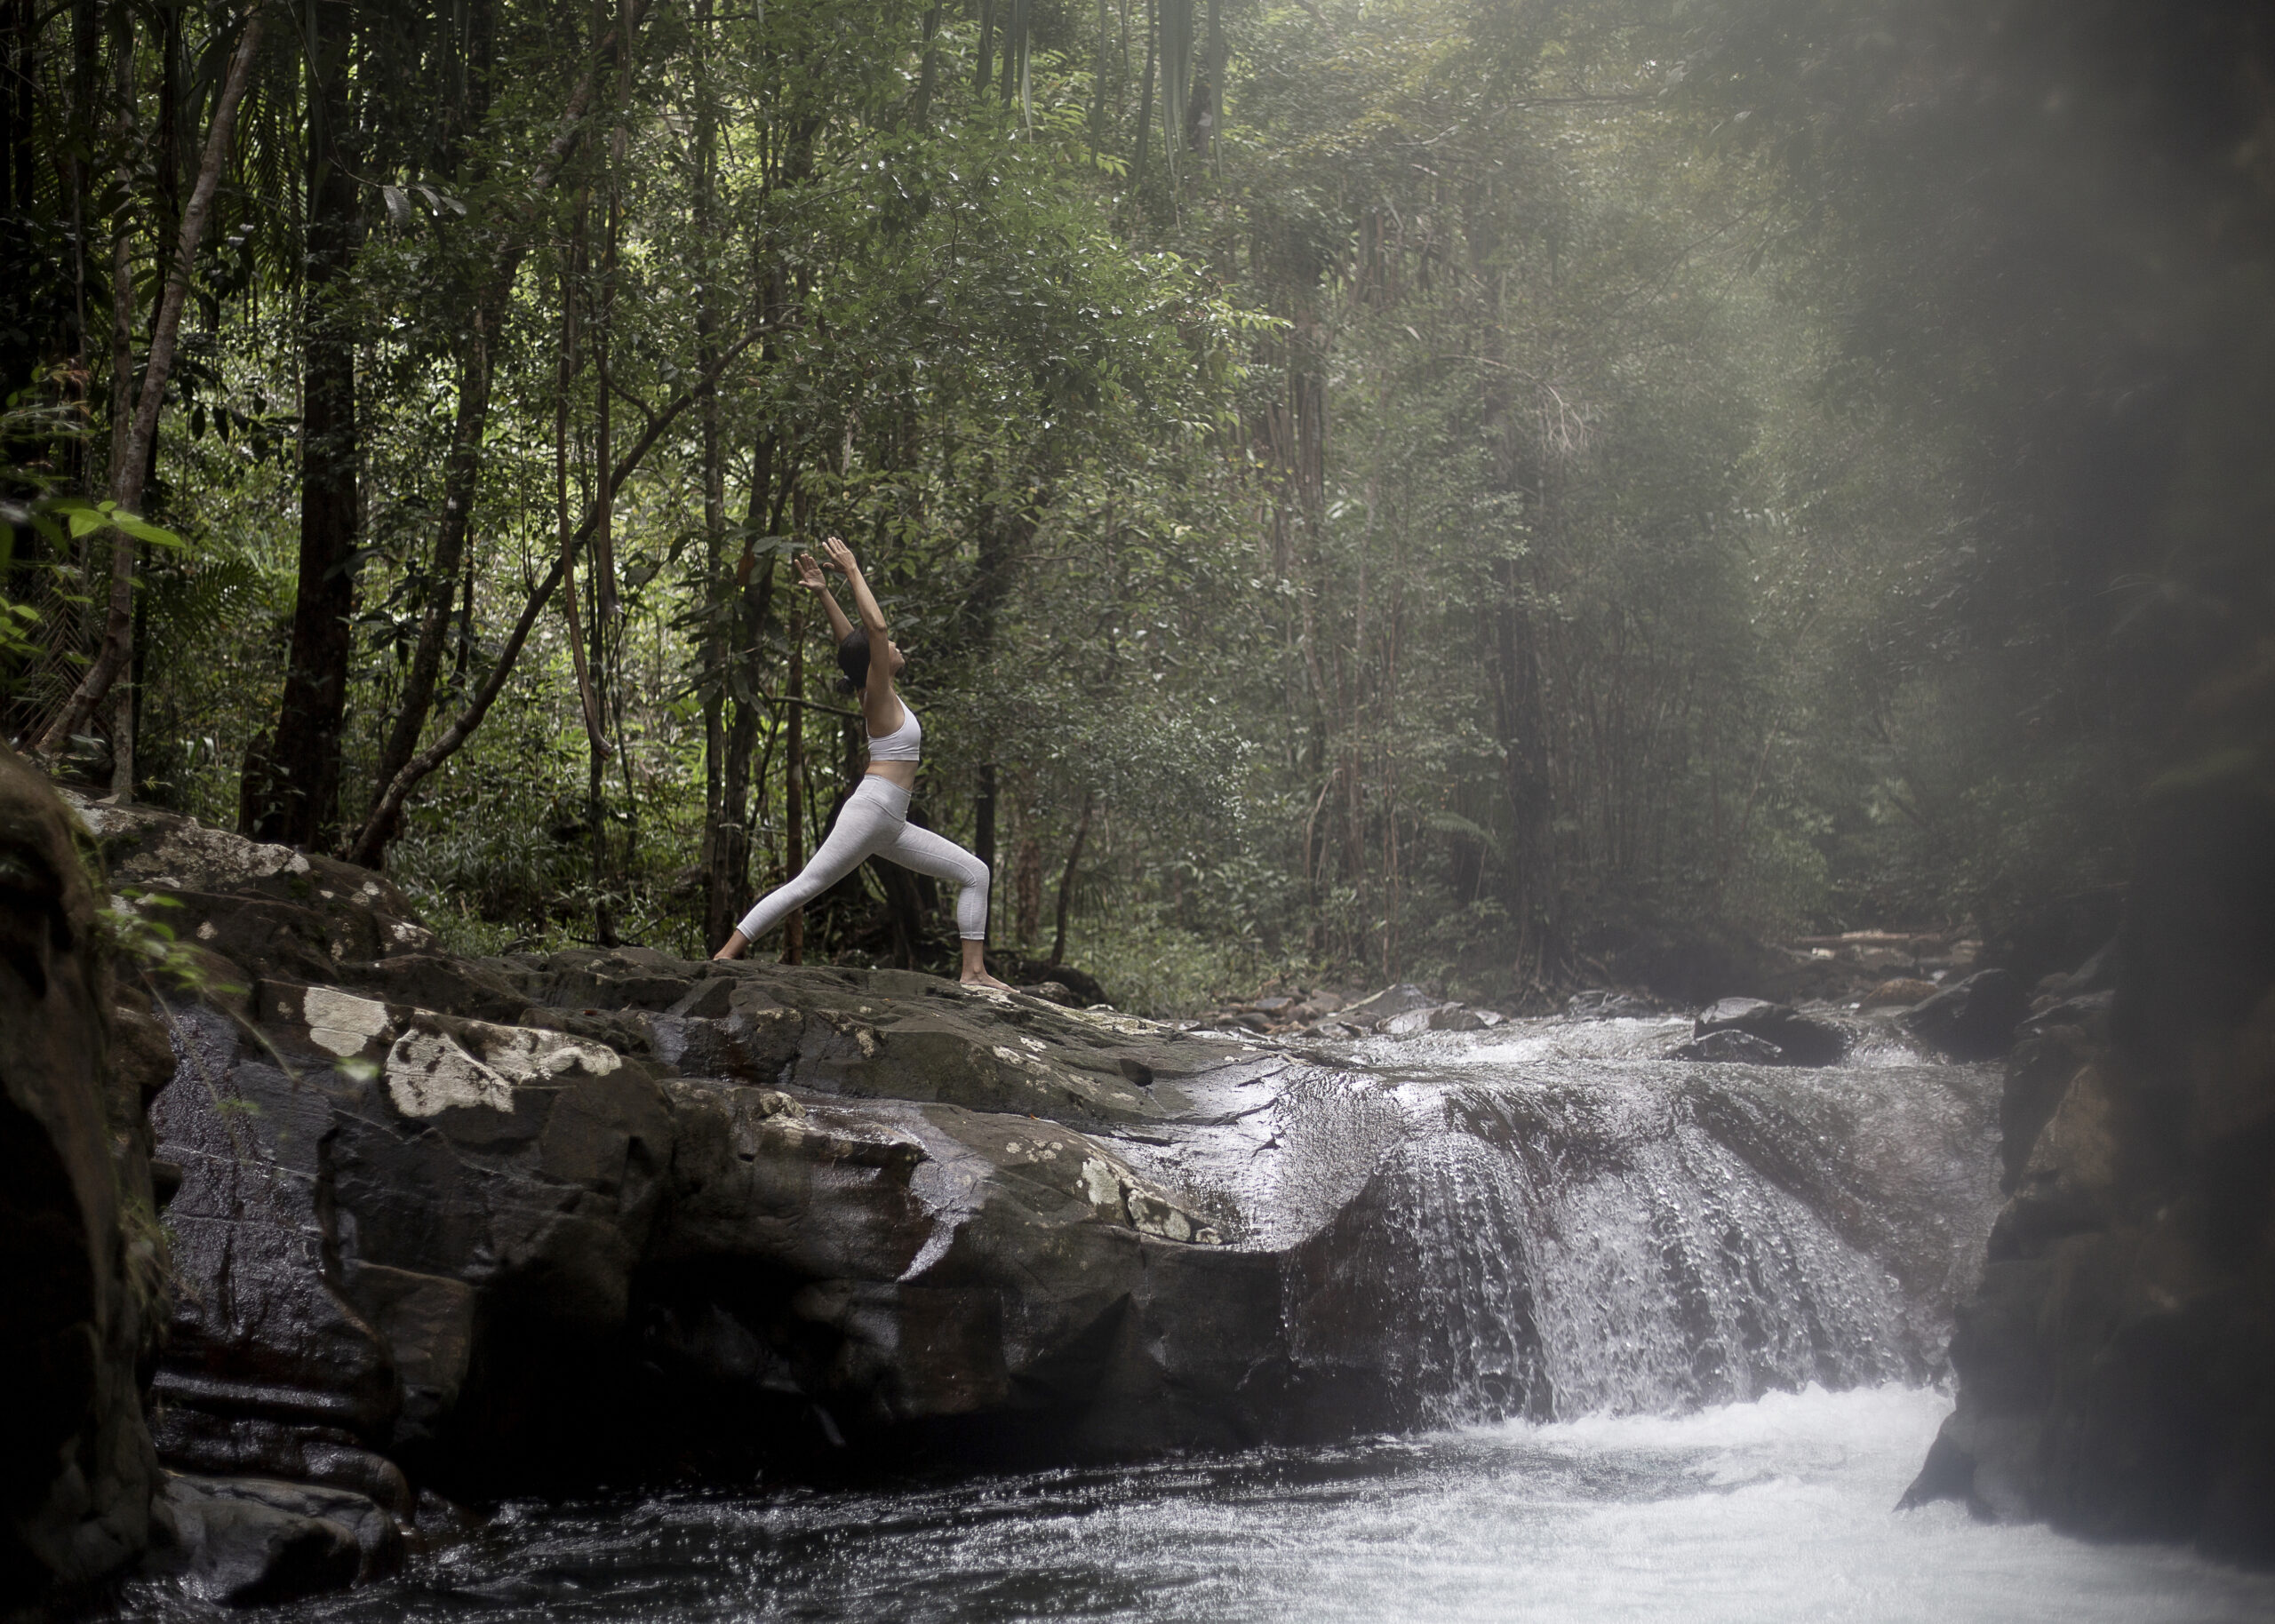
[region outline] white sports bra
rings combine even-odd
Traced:
[[[882,736],[873,736],[869,742],[869,759],[872,762],[887,761],[917,762],[921,760],[922,727],[913,709],[903,700],[904,721],[898,728]]]

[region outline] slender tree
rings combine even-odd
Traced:
[[[120,514],[139,514],[155,447],[158,420],[172,370],[189,287],[231,147],[236,115],[250,84],[262,38],[263,13],[257,4],[245,12],[212,115],[199,170],[163,285],[132,418],[111,470],[110,500]],[[97,657],[36,745],[41,758],[53,759],[100,705],[128,659],[132,646],[137,539],[123,529],[115,535],[104,631]]]

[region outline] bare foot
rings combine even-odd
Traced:
[[[960,978],[961,984],[967,987],[988,989],[1006,992],[1011,992],[1017,990],[987,972],[982,971],[976,975],[966,975]]]

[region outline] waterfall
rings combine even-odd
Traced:
[[[1354,1067],[1322,1067],[1283,1092],[1269,1139],[1257,1146],[1240,1195],[1259,1240],[1293,1240],[1284,1309],[1296,1358],[1318,1369],[1379,1372],[1392,1414],[1418,1424],[1682,1411],[1814,1384],[1835,1389],[1928,1377],[1942,1357],[1952,1302],[1974,1263],[1995,1206],[1995,1080],[1987,1069],[1934,1064],[1871,1028],[1846,1063],[1815,1071],[1664,1061],[1680,1028],[1629,1021],[1524,1023],[1519,1031],[1361,1046]]]

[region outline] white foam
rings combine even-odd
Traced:
[[[330,1624],[387,1624],[412,1614],[517,1624],[639,1618],[660,1624],[750,1624],[754,1620],[892,1619],[945,1624],[1121,1620],[1127,1624],[2258,1624],[2275,1614],[2275,1576],[2228,1569],[2173,1548],[2087,1545],[2040,1528],[1981,1525],[1948,1503],[1904,1514],[1892,1510],[1948,1405],[1935,1391],[1891,1387],[1835,1394],[1812,1389],[1672,1417],[1637,1416],[1472,1429],[1361,1447],[1154,1463],[1115,1471],[1051,1470],[866,1492],[792,1491],[753,1497],[671,1496],[507,1511],[481,1540],[450,1547],[415,1567],[409,1583],[440,1606],[407,1608],[403,1588],[373,1586],[324,1604]]]

